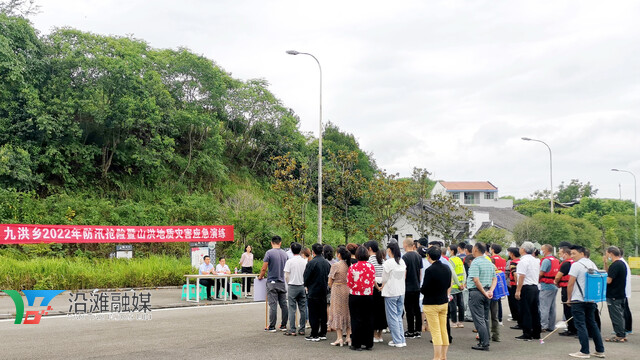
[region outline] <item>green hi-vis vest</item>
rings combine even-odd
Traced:
[[[461,259],[457,256],[452,256],[450,259],[454,266],[454,270],[457,276],[460,283],[463,283],[464,279],[464,274],[465,272],[463,263]],[[458,289],[459,285],[453,284],[452,288]]]

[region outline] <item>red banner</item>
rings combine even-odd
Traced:
[[[151,242],[201,242],[234,241],[234,226],[228,226],[104,226],[64,225],[0,224],[0,244],[66,243],[117,243],[124,242],[128,243]]]

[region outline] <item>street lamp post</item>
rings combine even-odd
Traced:
[[[322,193],[322,140],[323,136],[322,133],[323,129],[322,124],[322,69],[320,63],[316,57],[310,53],[300,52],[293,50],[289,50],[285,52],[290,55],[307,55],[312,57],[316,62],[318,66],[319,70],[319,133],[318,137],[319,141],[318,158],[318,238],[317,242],[322,244],[322,204],[323,200]]]
[[[611,171],[622,172],[624,172],[632,175],[634,180],[634,217],[635,239],[635,255],[637,258],[638,254],[638,228],[637,223],[638,225],[637,214],[637,186],[636,177],[634,173],[630,171],[626,170],[616,169],[611,169]]]
[[[552,160],[552,153],[551,149],[548,144],[541,140],[534,139],[526,137],[522,137],[521,139],[527,141],[532,141],[539,142],[543,144],[547,147],[549,151],[550,165],[550,200],[551,205],[550,206],[550,210],[553,215],[554,211],[554,200],[553,189]]]

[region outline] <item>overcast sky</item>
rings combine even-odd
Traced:
[[[449,181],[488,180],[498,187],[501,195],[528,196],[536,190],[549,187],[549,154],[544,144],[521,141],[523,136],[544,140],[553,150],[554,187],[573,178],[596,185],[599,197],[619,198],[619,183],[623,199],[634,198],[632,175],[612,172],[611,168],[628,169],[640,177],[640,21],[640,2],[634,1],[327,1],[232,1],[53,0],[40,2],[42,13],[31,18],[37,28],[45,34],[55,27],[66,26],[101,34],[132,35],[160,48],[186,47],[211,59],[239,79],[264,78],[270,83],[270,90],[301,117],[301,130],[318,135],[318,68],[311,57],[284,54],[289,48],[314,54],[323,65],[323,120],[335,122],[340,128],[355,135],[364,151],[371,152],[380,167],[409,177],[413,167],[427,168],[435,178]]]

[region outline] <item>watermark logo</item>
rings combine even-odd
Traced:
[[[69,308],[67,312],[69,318],[76,320],[151,320],[151,293],[129,291],[131,292],[115,292],[69,293]]]
[[[49,304],[52,299],[59,294],[66,290],[22,290],[27,299],[27,303],[29,307],[33,307],[36,299],[38,298],[42,298],[40,304],[35,306],[46,307],[46,310],[35,310],[25,311],[25,305],[20,292],[15,290],[1,290],[11,297],[15,305],[16,311],[16,318],[13,324],[39,324],[42,316],[47,314],[52,308]]]

